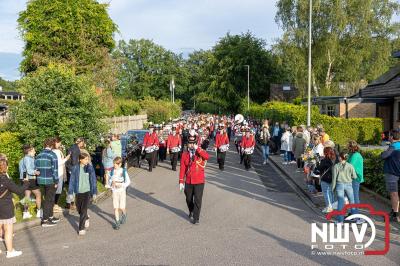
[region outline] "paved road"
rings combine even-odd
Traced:
[[[128,208],[128,222],[118,231],[114,231],[111,227],[113,214],[111,198],[90,208],[91,226],[86,236],[80,238],[76,234],[77,217],[67,216],[57,227],[44,229],[38,227],[17,233],[15,240],[15,246],[24,252],[23,256],[12,260],[6,260],[4,255],[0,255],[0,265],[183,265],[373,265],[398,265],[400,261],[400,249],[398,245],[392,244],[390,253],[386,257],[362,256],[320,256],[310,255],[310,222],[321,221],[318,215],[306,205],[280,175],[269,165],[265,166],[260,164],[261,160],[257,155],[254,162],[255,170],[245,171],[243,166],[238,163],[238,156],[234,151],[228,151],[226,170],[222,173],[217,169],[214,153],[207,166],[207,182],[204,194],[203,208],[199,227],[189,223],[183,194],[179,193],[177,172],[171,172],[167,163],[162,163],[151,173],[142,170],[134,177],[133,184],[129,189],[127,204]]]

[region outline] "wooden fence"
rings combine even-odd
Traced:
[[[143,129],[144,123],[147,123],[147,115],[136,115],[134,116],[124,116],[108,118],[105,119],[105,122],[109,125],[111,133],[120,134],[124,133],[129,130],[136,129]]]

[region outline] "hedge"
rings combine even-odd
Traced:
[[[157,100],[151,97],[147,97],[140,101],[140,106],[141,104],[142,109],[146,110],[147,116],[147,120],[157,124],[168,121],[172,119],[180,117],[182,109],[181,110],[181,106],[180,102],[172,103],[170,101],[162,100]]]
[[[348,119],[328,116],[326,115],[320,114],[318,107],[314,106],[312,109],[311,122],[314,127],[319,124],[323,125],[324,129],[334,142],[344,146],[350,140],[355,140],[361,144],[379,144],[381,139],[381,133],[383,129],[382,120],[378,118],[352,118]],[[307,118],[307,107],[305,106],[291,104],[283,102],[269,102],[262,105],[252,104],[249,112],[243,112],[246,114],[255,119],[268,119],[273,122],[281,122],[285,121],[290,125],[295,125],[306,124]]]
[[[0,153],[4,153],[7,157],[8,158],[9,168],[8,172],[10,176],[11,177],[15,180],[18,179],[18,172],[19,174],[18,165],[19,161],[23,156],[22,147],[23,145],[21,141],[20,135],[18,133],[6,132],[2,132],[4,133],[0,133]]]
[[[141,109],[140,103],[133,100],[127,99],[117,99],[115,108],[112,114],[112,116],[120,116],[137,115],[140,113]]]
[[[383,150],[379,149],[372,150],[362,150],[361,153],[364,159],[364,177],[365,181],[363,185],[381,195],[388,198],[388,194],[385,186],[385,181],[383,171],[383,161],[380,157],[380,155]]]

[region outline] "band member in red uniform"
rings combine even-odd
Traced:
[[[154,144],[155,150],[153,154],[153,168],[157,168],[156,167],[158,164],[158,159],[160,144],[159,137],[160,139],[160,129],[161,129],[160,125],[156,124],[154,128],[153,137],[155,141]]]
[[[222,171],[224,170],[224,166],[226,154],[226,152],[229,148],[229,139],[227,134],[225,130],[224,124],[220,124],[219,129],[219,130],[216,135],[216,139],[214,148],[217,150],[217,161],[219,165],[219,169]]]
[[[176,171],[176,168],[180,150],[181,150],[182,144],[181,138],[179,134],[177,133],[177,129],[175,125],[173,125],[171,134],[168,136],[167,145],[167,153],[170,154],[172,169],[174,171]]]
[[[245,169],[248,170],[251,168],[251,156],[254,150],[255,142],[254,136],[251,134],[250,129],[246,127],[245,130],[245,134],[242,138],[241,144],[240,144],[242,149],[244,165],[245,165]]]
[[[159,159],[162,163],[165,159],[166,161],[167,149],[167,141],[169,134],[170,133],[168,128],[166,127],[164,127],[160,130],[159,135]]]
[[[155,126],[151,125],[149,127],[149,132],[146,133],[144,139],[143,143],[142,152],[145,152],[145,157],[148,162],[149,166],[149,172],[151,172],[153,168],[153,164],[155,151],[155,146],[158,142],[158,139],[154,131],[154,127]]]
[[[209,156],[207,152],[198,147],[197,142],[197,136],[188,136],[188,150],[183,152],[181,160],[179,179],[179,185],[180,191],[184,190],[186,198],[186,202],[189,210],[189,219],[193,219],[192,222],[194,224],[199,224],[199,221],[203,194],[205,179],[204,169]]]

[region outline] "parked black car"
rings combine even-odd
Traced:
[[[123,143],[122,142],[123,148],[126,152],[126,161],[128,165],[128,167],[132,166],[140,168],[141,164],[142,156],[142,149],[145,133],[146,135],[147,130],[129,130],[126,135],[126,141],[127,142]],[[126,144],[125,146],[123,145]]]

